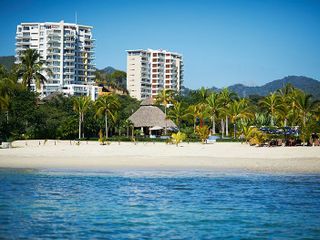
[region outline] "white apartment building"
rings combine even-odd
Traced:
[[[45,60],[45,67],[49,68],[53,72],[52,76],[47,76],[46,73],[42,73],[48,78],[40,92],[42,98],[56,92],[62,92],[66,95],[85,95],[90,96],[94,100],[97,95],[97,87],[94,85],[95,81],[94,70],[95,72],[94,57],[94,40],[92,36],[92,27],[81,25],[62,22],[28,23],[22,23],[17,26],[16,41],[16,63],[20,63],[20,56],[27,48],[36,49],[40,55],[40,59]],[[32,88],[36,90],[33,83]]]
[[[145,99],[151,97],[155,97],[163,88],[174,90],[180,92],[183,81],[183,60],[181,54],[170,52],[163,50],[151,50],[153,49],[144,50],[138,49],[140,50],[127,50],[127,89],[131,97],[133,97],[139,100]]]

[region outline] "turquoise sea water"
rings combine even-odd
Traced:
[[[187,171],[139,171],[89,172],[42,170],[15,170],[1,169],[0,174],[0,239],[192,239],[320,239],[320,175],[278,175],[228,172],[222,173]]]

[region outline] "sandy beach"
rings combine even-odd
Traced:
[[[44,140],[31,140],[27,141],[17,141],[12,143],[13,149],[0,149],[0,168],[31,168],[42,169],[51,168],[74,169],[125,169],[129,168],[138,169],[171,169],[221,170],[261,171],[264,172],[290,172],[313,173],[320,173],[320,147],[252,147],[246,144],[236,143],[217,143],[213,144],[187,143],[182,143],[178,148],[174,145],[168,145],[164,143],[144,143],[140,142],[136,144],[127,142],[113,142],[109,145],[100,146],[98,142],[89,142],[83,141],[80,145],[76,145],[73,141],[61,141],[49,140],[44,145]]]

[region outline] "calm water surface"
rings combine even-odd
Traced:
[[[0,239],[100,239],[220,239],[320,239],[320,175],[283,175],[231,173],[144,171],[96,172],[67,172],[50,170],[16,170],[0,169]]]

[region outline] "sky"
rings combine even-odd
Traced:
[[[63,20],[70,23],[74,23],[76,14],[78,24],[94,26],[93,33],[96,40],[96,65],[99,69],[109,66],[126,71],[126,49],[161,49],[181,53],[184,59],[184,85],[189,88],[210,87],[226,87],[236,83],[240,83],[251,86],[261,85],[273,80],[282,78],[289,75],[302,75],[320,80],[320,0],[308,0],[304,1],[290,0],[233,0],[210,1],[204,0],[102,0],[73,1],[69,0],[44,0],[40,1],[22,0],[1,0],[0,11],[0,56],[15,55],[15,38],[16,26],[22,22],[57,22]]]

